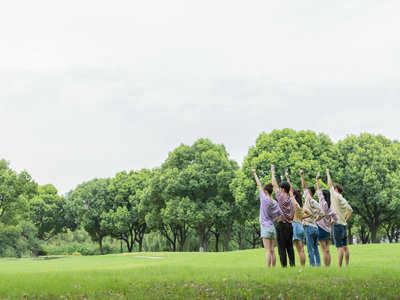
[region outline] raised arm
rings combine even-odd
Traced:
[[[303,190],[304,192],[307,188],[307,186],[304,178],[304,174],[303,170],[300,170],[301,182]]]
[[[330,175],[330,170],[328,169],[326,169],[327,177],[328,184],[330,189],[334,186],[333,185]]]
[[[263,190],[261,184],[257,175],[257,173],[255,169],[252,170],[257,184],[259,191],[262,191]]]
[[[277,190],[278,192],[278,185],[276,181],[275,174],[275,172],[274,165],[271,165],[271,181],[274,189],[276,193]]]
[[[292,185],[291,185],[288,172],[285,173],[285,174],[287,181],[290,185],[290,189],[289,193],[292,200],[293,200],[293,196],[294,197]]]
[[[318,171],[316,178],[316,180],[317,190],[321,190],[320,183],[319,182],[320,174]]]

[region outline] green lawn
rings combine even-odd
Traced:
[[[350,268],[337,268],[337,251],[332,246],[332,267],[313,268],[309,267],[281,268],[278,261],[276,269],[266,269],[265,264],[265,253],[263,249],[239,251],[223,253],[138,253],[119,255],[77,257],[73,256],[47,260],[23,259],[0,259],[0,298],[47,298],[88,298],[92,299],[107,298],[149,299],[172,298],[236,298],[254,298],[258,299],[281,298],[297,299],[302,298],[382,299],[400,299],[400,244],[350,245]],[[163,259],[139,257],[137,256],[150,256],[163,257]]]

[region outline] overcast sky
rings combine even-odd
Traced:
[[[66,0],[16,1],[0,3],[0,157],[10,161],[12,169],[19,171],[26,169],[39,184],[53,183],[62,194],[95,177],[112,177],[119,171],[160,166],[170,152],[181,143],[189,144],[202,137],[225,145],[232,158],[241,163],[249,148],[260,133],[282,128],[305,129],[326,133],[335,141],[360,132],[380,133],[392,139],[400,139],[400,1],[337,0],[333,1],[288,1],[148,0],[140,1]]]

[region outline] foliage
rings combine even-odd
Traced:
[[[152,174],[150,170],[144,169],[140,171],[134,171],[117,173],[116,177],[111,179],[108,190],[113,200],[113,206],[108,212],[103,212],[101,224],[113,236],[125,241],[129,251],[132,251],[134,242],[138,242],[140,252],[142,248],[143,239],[147,229],[147,225],[145,221],[145,217],[147,212],[147,207],[143,203],[143,196],[145,188],[149,185]]]
[[[342,176],[337,176],[344,187],[343,195],[347,198],[355,213],[360,216],[362,220],[368,227],[371,237],[373,243],[377,242],[376,235],[381,225],[394,222],[400,218],[400,143],[392,141],[380,135],[373,135],[364,133],[359,136],[349,136],[345,140],[338,142],[337,147],[341,154],[342,159],[341,164],[343,168],[344,172]]]
[[[2,159],[0,161],[0,222],[12,225],[16,225],[18,221],[29,213],[28,200],[34,196],[37,192],[37,184],[32,180],[30,175],[25,171],[18,173],[9,168],[9,164],[6,160]]]
[[[333,143],[326,134],[317,134],[311,131],[297,131],[289,129],[282,130],[274,130],[270,133],[261,133],[256,140],[255,146],[250,147],[249,151],[245,159],[241,170],[238,171],[236,177],[231,186],[242,222],[256,217],[259,209],[258,191],[254,179],[252,169],[256,169],[263,184],[271,181],[270,172],[270,167],[272,163],[275,167],[277,181],[283,180],[286,171],[290,172],[292,184],[296,187],[300,187],[301,183],[299,171],[303,169],[306,181],[310,185],[315,185],[315,175],[320,171],[322,175],[327,167],[337,172],[339,164],[338,160],[339,154]]]
[[[66,224],[64,217],[64,209],[66,202],[65,197],[59,196],[57,190],[52,184],[48,184],[38,187],[38,194],[29,201],[30,215],[31,220],[38,229],[38,238],[41,240],[46,240],[59,233],[65,230]]]
[[[78,185],[76,189],[69,194],[69,201],[75,204],[69,205],[70,209],[76,209],[74,215],[78,216],[82,219],[81,223],[83,227],[88,233],[92,240],[98,242],[100,254],[103,254],[103,247],[102,242],[104,237],[108,235],[107,227],[102,223],[104,219],[104,213],[110,210],[113,206],[113,202],[108,189],[109,183],[109,179],[102,179],[96,178]]]

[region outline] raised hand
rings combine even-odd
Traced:
[[[316,176],[317,181],[320,177],[320,172],[318,172]]]
[[[300,170],[300,175],[302,176],[304,174],[303,170]]]
[[[271,164],[271,172],[274,172],[275,171],[274,166],[275,165]]]
[[[252,171],[256,176],[257,172],[254,168]]]

